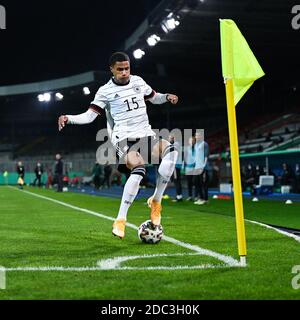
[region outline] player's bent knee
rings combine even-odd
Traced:
[[[130,152],[126,155],[125,159],[126,165],[131,170],[138,166],[143,166],[145,164],[144,160],[139,153],[135,152]]]
[[[131,170],[131,175],[141,176],[143,178],[145,177],[146,171],[145,166],[143,165],[139,165],[135,167]]]

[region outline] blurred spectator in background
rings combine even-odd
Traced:
[[[47,175],[46,188],[50,188],[51,189],[53,185],[53,176],[52,171],[51,169],[47,169]]]
[[[184,163],[185,169],[185,174],[187,179],[188,191],[188,196],[187,200],[189,201],[193,201],[194,200],[193,195],[193,188],[195,184],[194,182],[195,158],[195,146],[196,140],[194,136],[193,136],[189,138],[189,146],[186,147]],[[196,189],[195,191],[195,199],[198,195]]]
[[[69,185],[70,180],[67,172],[63,177],[63,187],[68,187]],[[63,190],[64,192],[64,189]]]
[[[113,166],[112,168],[111,179],[111,183],[112,185],[115,184],[118,186],[120,186],[122,183],[122,174],[117,170],[116,166]]]
[[[208,203],[208,183],[209,179],[208,170],[209,144],[204,140],[204,132],[202,129],[200,132],[196,132],[195,138],[196,140],[195,149],[196,147],[196,157],[195,172],[196,170],[195,181],[196,187],[199,191],[199,199],[193,202],[198,205],[202,205]]]
[[[51,189],[53,185],[53,179],[52,170],[50,169],[48,169],[47,175],[48,175],[46,184],[46,188],[50,188]]]
[[[92,170],[93,180],[94,185],[95,189],[99,189],[102,185],[103,179],[104,181],[103,169],[101,165],[97,162],[95,162],[95,164]]]
[[[23,189],[25,174],[25,169],[23,164],[22,161],[20,161],[17,163],[17,167],[16,170],[18,175],[18,179],[17,183],[18,183],[20,189]]]
[[[112,166],[109,164],[108,160],[104,166],[104,177],[103,186],[104,188],[106,183],[107,188],[110,188],[111,186],[111,182]]]
[[[43,173],[43,168],[40,162],[38,162],[36,166],[34,171],[35,171],[36,178],[35,179],[33,183],[34,187],[35,186],[37,181],[38,181],[38,187],[41,187],[41,180]]]
[[[294,173],[290,166],[286,163],[283,163],[282,166],[283,172],[281,178],[281,185],[290,185],[292,186],[294,182],[294,177],[295,179]]]
[[[80,178],[78,176],[74,175],[73,176],[70,182],[72,187],[78,186],[76,187],[78,187],[80,183]]]
[[[57,192],[62,192],[63,190],[63,164],[62,159],[60,154],[56,154],[55,158],[56,158],[54,173],[54,182],[57,183]]]
[[[174,182],[176,190],[176,199],[171,200],[175,202],[179,202],[183,201],[182,188],[181,178],[182,158],[182,147],[176,139],[174,135],[170,135],[169,138],[169,142],[175,146],[175,147],[178,151],[178,157],[176,162],[175,169],[173,173],[172,178]]]

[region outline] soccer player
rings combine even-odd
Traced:
[[[158,140],[149,123],[146,107],[145,100],[149,100],[152,104],[161,104],[168,102],[175,104],[178,102],[178,97],[173,94],[164,94],[156,92],[140,77],[135,75],[130,75],[130,60],[127,54],[122,52],[115,52],[110,58],[109,64],[112,77],[106,84],[100,87],[89,107],[86,112],[78,115],[63,115],[58,118],[59,131],[67,124],[84,124],[91,123],[99,115],[105,111],[107,119],[107,127],[110,137],[111,142],[115,146],[119,163],[122,159],[130,173],[125,185],[121,202],[117,217],[113,224],[112,234],[122,239],[125,235],[125,227],[128,209],[134,200],[139,190],[139,185],[145,174],[145,163],[150,159],[144,159],[145,157],[134,148],[134,144],[138,143],[149,146],[148,157],[152,155],[156,157],[160,157],[161,161],[158,170],[158,174],[156,186],[153,196],[148,199],[148,205],[151,209],[150,217],[153,225],[159,225],[161,221],[161,202],[163,194],[172,175],[174,170],[178,154],[177,149],[164,139]]]

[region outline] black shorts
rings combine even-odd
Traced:
[[[118,169],[120,172],[127,173],[129,169],[127,168],[124,160],[125,156],[128,152],[133,151],[139,152],[143,159],[144,159],[145,163],[151,163],[151,157],[153,146],[160,140],[155,137],[157,136],[148,136],[146,137],[139,138],[133,139],[125,139],[118,142],[116,146],[116,152],[118,164]]]

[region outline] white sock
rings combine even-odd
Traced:
[[[154,193],[153,200],[158,201],[156,202],[161,202],[162,198],[168,183],[174,171],[176,162],[178,155],[177,149],[169,152],[163,156],[161,163],[158,169],[158,173],[155,192]]]
[[[119,211],[117,218],[118,219],[127,219],[127,213],[130,206],[134,200],[137,194],[139,189],[139,185],[143,177],[142,175],[136,174],[131,174],[126,183],[124,187],[122,199],[120,206]]]

